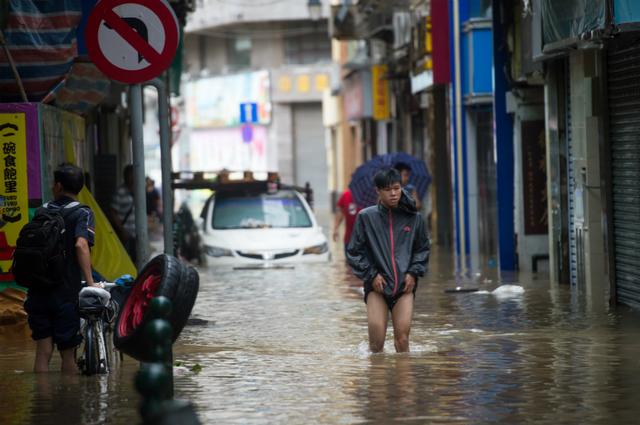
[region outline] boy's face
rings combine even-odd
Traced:
[[[395,183],[383,189],[376,188],[380,200],[385,207],[389,208],[393,208],[397,207],[401,196],[402,187],[400,183]]]

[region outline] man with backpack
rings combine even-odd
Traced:
[[[91,209],[77,201],[77,196],[84,185],[84,175],[81,169],[71,164],[62,164],[54,171],[53,201],[38,209],[31,222],[24,227],[20,233],[14,255],[13,271],[17,283],[28,288],[27,298],[24,305],[33,338],[36,342],[35,372],[47,372],[55,343],[61,355],[63,373],[73,373],[77,371],[75,350],[82,340],[80,333],[80,320],[77,304],[83,278],[89,286],[94,286],[92,272],[90,248],[94,242],[94,217]]]

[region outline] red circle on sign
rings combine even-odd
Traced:
[[[95,7],[88,19],[85,34],[87,50],[91,59],[100,70],[111,79],[129,84],[135,84],[148,81],[158,76],[171,65],[179,44],[179,30],[176,17],[168,4],[158,0],[102,0]],[[124,4],[136,4],[148,8],[158,17],[162,24],[165,37],[163,52],[157,52],[154,48],[135,33],[126,23],[122,22],[126,27],[112,25],[117,33],[144,57],[150,65],[143,69],[137,70],[123,69],[109,61],[100,48],[98,37],[100,26],[107,19],[112,20],[116,18],[121,19],[114,11],[115,8]],[[135,38],[121,33],[119,27],[136,34]],[[148,49],[152,49],[155,54],[147,55],[139,50],[145,49],[152,54]],[[145,42],[146,46],[139,44]]]

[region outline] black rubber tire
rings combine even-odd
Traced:
[[[199,279],[195,270],[191,271],[176,258],[165,254],[161,254],[150,261],[144,266],[134,284],[134,288],[151,274],[159,273],[161,277],[159,285],[155,291],[154,296],[166,296],[172,303],[172,312],[168,320],[174,328],[172,340],[175,342],[186,322],[193,306],[197,294]],[[115,324],[114,335],[114,344],[116,348],[128,355],[140,361],[149,362],[153,360],[150,354],[150,349],[143,334],[144,327],[151,319],[149,312],[144,312],[142,320],[129,335],[122,336],[120,332],[120,323],[127,304],[121,308]]]
[[[169,321],[172,326],[173,332],[173,342],[175,342],[188,321],[195,303],[199,289],[199,274],[193,267],[185,265],[179,286],[173,300],[173,306]]]
[[[98,373],[98,357],[97,352],[98,350],[96,338],[94,332],[93,323],[89,323],[86,329],[86,339],[84,347],[84,354],[85,360],[83,373],[88,376],[90,376]]]

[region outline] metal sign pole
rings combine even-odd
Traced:
[[[171,255],[175,255],[174,251],[173,228],[173,191],[171,185],[172,160],[171,156],[169,116],[169,110],[168,91],[165,83],[161,79],[157,78],[147,83],[156,88],[158,95],[160,137],[162,185],[163,220],[164,238],[164,253]]]
[[[133,157],[135,221],[136,231],[136,266],[139,271],[147,261],[149,241],[148,232],[148,225],[146,211],[146,177],[144,163],[143,117],[143,109],[142,86],[139,84],[130,85],[131,134]]]

